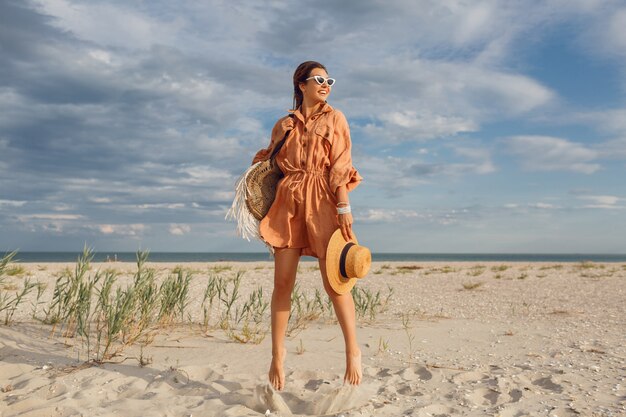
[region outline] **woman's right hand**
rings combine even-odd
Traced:
[[[287,131],[289,131],[293,129],[295,125],[293,118],[294,117],[286,117],[281,123],[281,128],[282,132],[281,136],[284,136]]]

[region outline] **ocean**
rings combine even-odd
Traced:
[[[372,253],[373,262],[421,262],[430,261],[453,262],[457,261],[470,262],[620,262],[626,262],[626,254],[541,254],[503,253]],[[230,252],[208,252],[204,253],[186,252],[151,252],[147,261],[156,262],[208,262],[231,261],[245,262],[266,261],[273,260],[267,252],[244,252],[240,253]],[[80,254],[79,252],[19,252],[13,260],[19,262],[75,262]],[[94,253],[94,262],[115,261],[132,262],[136,261],[136,252],[108,252]],[[312,261],[316,258],[308,257],[302,257],[304,261]]]

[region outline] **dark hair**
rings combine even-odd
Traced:
[[[326,67],[320,63],[315,61],[307,61],[300,64],[295,71],[293,77],[294,90],[293,103],[293,111],[300,107],[303,101],[303,94],[299,87],[299,83],[305,83],[307,78],[309,77],[312,70],[316,68],[320,68],[327,72]]]

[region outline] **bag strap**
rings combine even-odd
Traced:
[[[291,132],[293,130],[288,130],[285,134],[283,138],[275,147],[270,156],[270,160],[274,158],[275,156],[280,150],[286,141],[286,140],[288,136]],[[289,117],[293,118],[294,116],[295,115],[291,114],[287,117]]]

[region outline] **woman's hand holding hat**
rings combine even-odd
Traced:
[[[351,213],[344,214],[338,214],[338,219],[339,225],[343,238],[347,241],[354,240],[354,235],[352,231],[352,227],[353,219]]]
[[[350,240],[344,239],[341,229],[337,229],[330,238],[327,249],[326,256],[326,269],[328,281],[334,291],[338,294],[344,294],[350,292],[358,280],[366,276],[371,266],[371,253],[369,248],[359,245],[356,237]]]

